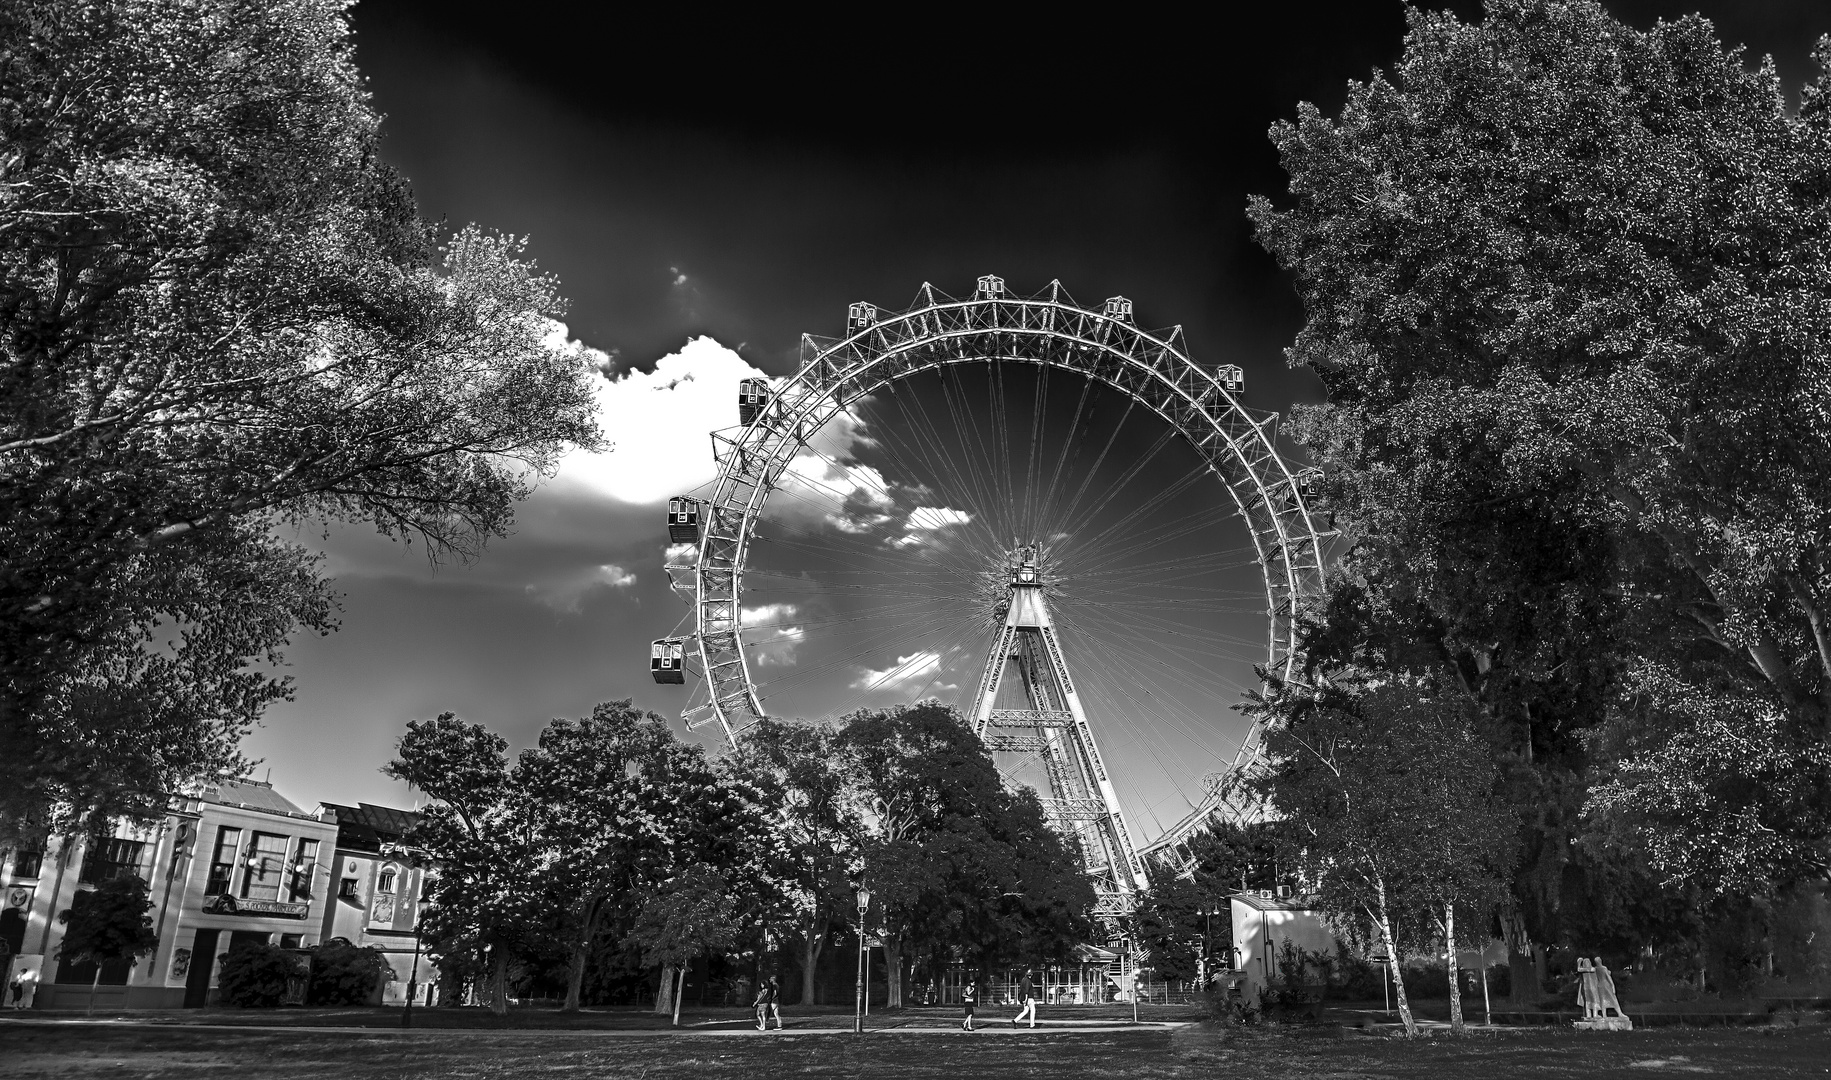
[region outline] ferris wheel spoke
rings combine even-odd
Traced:
[[[892,399],[917,439],[916,449],[929,466],[929,476],[934,478],[939,486],[942,477],[958,478],[964,476],[976,494],[968,494],[963,490],[952,493],[942,492],[948,502],[958,501],[971,518],[969,523],[992,547],[997,545],[996,532],[987,518],[989,508],[995,505],[995,501],[986,497],[976,470],[960,468],[954,460],[946,440],[942,439],[919,396],[911,392],[909,404],[893,388]],[[937,454],[946,464],[945,470],[935,468]]]
[[[1053,513],[1056,494],[1063,469],[1069,459],[1066,445],[1063,452],[1057,455],[1055,465],[1042,506],[1042,520],[1046,522],[1055,520]],[[1095,386],[1095,380],[1090,377],[1083,377],[1081,393],[1078,398],[1074,415],[1067,429],[1070,441],[1079,429],[1087,400]]]

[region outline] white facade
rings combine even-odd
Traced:
[[[1259,993],[1277,973],[1278,957],[1287,943],[1310,952],[1333,953],[1337,948],[1337,941],[1320,916],[1304,899],[1279,899],[1262,893],[1242,892],[1230,897],[1235,969],[1243,973],[1246,980],[1245,992],[1249,1001],[1257,1001]]]
[[[14,851],[0,868],[5,889],[0,941],[20,937],[17,953],[41,957],[35,1008],[81,1008],[90,998],[92,967],[62,963],[57,955],[63,928],[56,918],[99,882],[129,872],[149,881],[157,949],[130,967],[104,966],[96,996],[97,1006],[139,1008],[198,1006],[214,1002],[217,960],[237,941],[259,941],[291,948],[316,944],[331,880],[324,862],[335,846],[336,826],[298,808],[263,783],[241,782],[207,787],[197,794],[176,800],[171,810],[155,824],[123,823],[98,844],[81,837],[65,845],[52,840],[43,852]]]
[[[375,1004],[404,1004],[411,984],[418,1004],[429,1004],[436,1000],[437,971],[418,945],[417,914],[434,872],[422,866],[405,848],[406,836],[418,816],[411,812],[364,803],[353,807],[324,803],[320,811],[326,819],[338,821],[338,840],[332,864],[331,897],[324,911],[321,940],[342,938],[357,946],[380,949],[394,974],[378,987]]]

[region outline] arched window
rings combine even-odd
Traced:
[[[378,893],[390,894],[395,892],[395,884],[398,873],[397,867],[390,866],[383,869],[379,877],[377,888]]]

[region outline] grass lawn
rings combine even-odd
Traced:
[[[1512,1029],[1457,1038],[1441,1035],[1415,1041],[1343,1031],[1339,1026],[1216,1029],[1201,1025],[1096,1031],[954,1033],[937,1016],[927,1033],[883,1029],[858,1040],[848,1034],[771,1033],[632,1033],[626,1024],[600,1022],[598,1031],[551,1028],[340,1031],[206,1027],[196,1023],[61,1023],[0,1021],[0,1073],[11,1080],[46,1077],[221,1077],[242,1080],[437,1077],[590,1077],[691,1078],[851,1077],[1050,1078],[1074,1075],[1134,1078],[1267,1078],[1434,1077],[1450,1078],[1671,1076],[1795,1077],[1831,1075],[1831,1031],[1825,1027],[1667,1028],[1608,1034],[1549,1029]],[[228,1013],[184,1014],[185,1019],[215,1024]],[[847,1017],[830,1014],[803,1022],[835,1027]],[[398,1011],[388,1010],[377,1017],[398,1023]]]

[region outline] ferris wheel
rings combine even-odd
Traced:
[[[1285,678],[1296,671],[1299,622],[1321,600],[1326,530],[1311,515],[1313,471],[1291,467],[1276,449],[1276,413],[1246,407],[1240,367],[1204,368],[1189,358],[1180,329],[1142,330],[1124,296],[1084,309],[1056,281],[1034,296],[1013,296],[998,276],[980,277],[970,298],[953,298],[924,283],[914,305],[898,313],[852,303],[843,338],[803,337],[799,370],[783,380],[747,379],[736,389],[738,425],[711,432],[717,478],[668,503],[669,576],[690,610],[674,633],[652,643],[651,670],[658,683],[697,683],[683,715],[690,727],[716,724],[732,743],[758,718],[832,715],[890,701],[951,700],[974,725],[1008,779],[1036,787],[1058,828],[1076,834],[1101,888],[1103,915],[1120,914],[1156,864],[1180,870],[1186,841],[1214,817],[1249,819],[1258,811],[1237,781],[1261,766],[1262,734],[1231,711],[1259,665]]]

